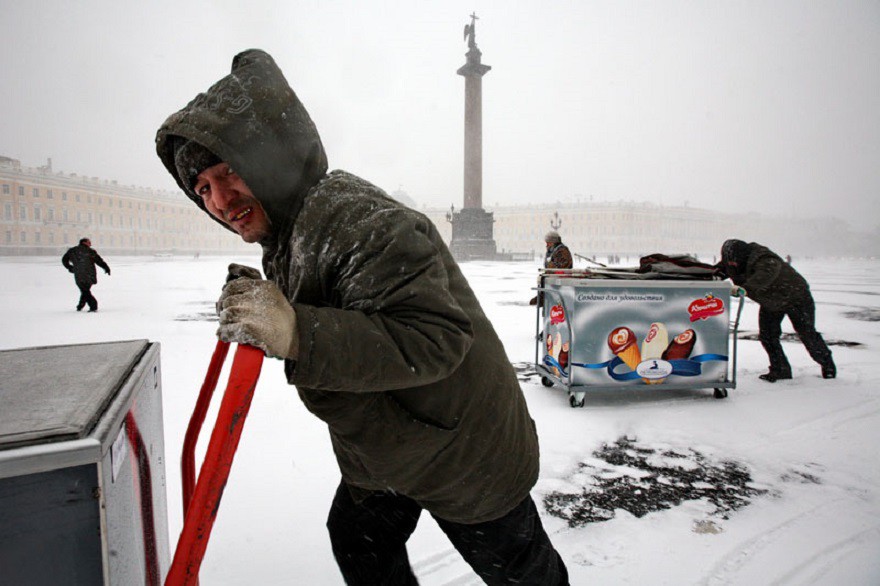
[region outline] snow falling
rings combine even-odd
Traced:
[[[768,365],[761,344],[750,337],[757,331],[757,306],[749,301],[744,307],[737,384],[726,399],[714,399],[712,389],[690,390],[657,389],[586,392],[584,408],[571,408],[563,389],[545,387],[527,369],[535,360],[535,308],[530,306],[538,263],[465,263],[463,269],[519,371],[520,381],[541,441],[541,477],[532,492],[549,535],[569,567],[572,584],[872,584],[880,582],[880,473],[876,454],[880,439],[880,353],[878,260],[801,261],[795,257],[794,266],[809,280],[816,302],[817,326],[832,346],[839,378],[825,381],[799,341],[787,336],[783,342],[795,378],[770,384],[756,378]],[[114,270],[91,289],[101,304],[98,313],[75,312],[78,292],[69,273],[53,258],[3,258],[0,262],[5,279],[2,349],[143,338],[161,343],[163,407],[170,542],[175,544],[181,527],[179,458],[183,435],[216,340],[213,307],[231,261],[259,267],[259,258],[105,258]],[[317,584],[342,584],[323,525],[339,478],[325,426],[305,410],[292,387],[285,383],[280,360],[266,361],[201,571],[202,582],[211,586]],[[428,514],[423,516],[409,544],[410,559],[421,584],[427,586],[480,584]]]

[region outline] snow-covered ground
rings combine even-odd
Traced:
[[[599,477],[638,477],[643,472],[600,460],[595,452],[624,438],[655,459],[670,459],[669,454],[690,455],[687,462],[735,462],[751,475],[750,488],[761,492],[747,505],[720,516],[707,499],[689,501],[639,517],[618,509],[610,520],[575,526],[542,511],[545,526],[567,564],[574,584],[880,584],[880,320],[880,262],[862,260],[794,261],[810,282],[817,302],[817,326],[829,341],[856,342],[861,346],[832,345],[840,376],[825,381],[798,341],[784,344],[794,370],[794,380],[768,384],[756,378],[768,364],[758,341],[740,340],[738,384],[727,399],[714,399],[711,390],[677,391],[661,388],[639,391],[587,393],[585,408],[570,408],[564,390],[544,388],[535,376],[521,384],[541,439],[542,475],[532,494],[541,508],[547,494],[577,493]],[[231,260],[259,267],[259,258],[106,258],[114,273],[92,289],[101,304],[98,314],[73,311],[79,293],[58,259],[0,258],[4,283],[0,295],[4,312],[0,349],[141,338],[161,342],[170,532],[173,545],[181,528],[179,454],[185,428],[215,343],[215,322],[207,321]],[[283,377],[281,361],[266,362],[201,572],[203,585],[341,584],[323,526],[339,478],[324,425],[306,411]],[[499,332],[512,362],[534,363],[534,309],[525,303],[533,294],[536,263],[467,263],[462,267]],[[410,557],[422,585],[480,584],[426,513],[410,543]],[[746,303],[741,329],[757,330],[757,305]]]

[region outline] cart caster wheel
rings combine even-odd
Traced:
[[[541,383],[546,387],[552,387],[554,383],[553,382],[552,380],[547,377],[542,377],[541,379]]]
[[[584,406],[585,402],[585,396],[582,395],[579,399],[576,394],[569,394],[569,403],[572,408],[579,408]]]
[[[714,397],[717,399],[722,399],[728,397],[728,393],[727,389],[721,388],[715,388],[714,391]]]

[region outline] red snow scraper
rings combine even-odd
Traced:
[[[165,581],[165,586],[197,585],[200,566],[206,550],[212,527],[218,511],[220,502],[260,373],[264,355],[260,349],[246,345],[239,345],[234,356],[228,383],[196,483],[195,474],[195,446],[230,345],[226,342],[218,341],[186,432],[181,461],[183,497],[184,523],[171,566]]]

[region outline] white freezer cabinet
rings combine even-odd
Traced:
[[[0,583],[21,586],[44,585],[161,585],[168,568],[169,560],[159,344],[141,340],[31,348],[0,351]]]

